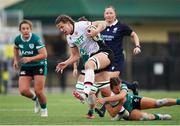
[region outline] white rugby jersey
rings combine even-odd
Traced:
[[[91,24],[91,22],[87,21],[78,21],[80,22],[75,22],[74,25],[74,33],[72,35],[68,35],[66,36],[69,46],[72,47],[76,46],[80,49],[81,48],[85,50],[88,55],[92,55],[90,54],[97,52],[99,49],[100,48],[97,42],[92,39],[92,38],[87,36],[87,32],[88,28]]]

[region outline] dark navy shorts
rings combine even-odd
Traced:
[[[124,55],[121,56],[116,57],[118,56],[116,56],[108,69],[109,73],[110,72],[120,71],[121,74],[123,72],[124,64]]]

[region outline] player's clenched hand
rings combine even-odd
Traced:
[[[135,47],[133,51],[133,54],[136,55],[140,53],[141,53],[141,51],[140,47]]]
[[[20,59],[20,62],[23,63],[27,63],[32,61],[32,57],[24,57]]]
[[[60,72],[62,73],[64,68],[65,69],[67,66],[67,64],[65,62],[61,62],[57,64],[55,72],[56,70],[57,73]]]

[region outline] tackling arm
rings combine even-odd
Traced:
[[[65,61],[64,61],[67,65],[71,64],[75,62],[80,58],[80,54],[78,48],[77,47],[73,47],[72,49],[71,47],[71,53],[69,58]]]

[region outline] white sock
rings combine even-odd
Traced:
[[[85,77],[84,82],[91,82],[93,85],[95,77],[94,70],[92,69],[88,69],[86,70],[85,71]]]
[[[84,87],[84,91],[82,91],[88,95],[89,95],[91,90],[92,84],[94,83],[94,79],[95,77],[94,70],[92,69],[88,69],[86,70],[85,71]]]

